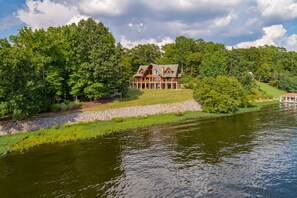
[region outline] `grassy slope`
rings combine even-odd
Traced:
[[[4,155],[8,152],[13,151],[21,151],[36,146],[44,144],[53,143],[59,143],[73,141],[85,140],[98,137],[104,135],[114,132],[118,132],[135,129],[147,127],[155,125],[171,123],[189,119],[205,118],[225,116],[229,116],[234,114],[213,114],[201,112],[187,112],[181,115],[172,113],[156,115],[134,118],[126,118],[121,122],[116,122],[115,120],[103,121],[96,121],[85,123],[80,123],[73,125],[66,125],[59,127],[53,127],[49,129],[45,129],[36,131],[29,133],[23,133],[12,135],[8,135],[0,137],[0,155]],[[261,109],[263,106],[275,103],[276,102],[264,102],[262,103],[257,103],[255,107],[251,108],[240,109],[236,114],[240,113],[244,113],[254,111]]]
[[[287,93],[287,92],[271,86],[265,83],[260,82],[256,82],[259,83],[260,89],[265,92],[269,95],[273,96],[273,98],[279,98],[279,96],[284,94]]]
[[[187,89],[181,89],[177,90],[129,90],[127,99],[126,97],[122,100],[118,99],[106,104],[92,107],[82,110],[85,111],[98,111],[102,110],[120,108],[124,107],[137,106],[151,105],[156,104],[162,104],[180,102],[193,99],[193,90]]]

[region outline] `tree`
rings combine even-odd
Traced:
[[[228,113],[237,111],[238,107],[244,106],[247,102],[247,98],[244,90],[242,86],[238,81],[238,80],[232,77],[218,76],[217,78],[211,77],[206,77],[199,83],[194,91],[194,97],[198,102],[202,104],[203,111],[213,113]]]
[[[203,58],[203,54],[199,52],[197,52],[190,54],[186,59],[184,68],[184,72],[189,75],[191,76],[195,76],[199,74],[200,66]]]
[[[15,119],[26,117],[42,110],[46,110],[49,104],[49,101],[46,97],[45,91],[45,87],[41,77],[39,74],[38,67],[36,63],[32,61],[33,59],[33,54],[29,51],[24,48],[19,48],[15,46],[9,48],[1,49],[0,56],[0,101],[0,116],[11,115]]]
[[[158,46],[154,44],[139,44],[130,50],[131,58],[131,62],[133,72],[136,72],[140,65],[147,65],[151,63],[157,63],[157,59],[158,61],[161,57],[161,52],[159,46]]]
[[[186,56],[187,58],[193,51],[193,50],[195,43],[194,39],[190,38],[186,38],[185,36],[180,36],[175,39],[175,46],[176,44],[175,50],[176,56],[176,60],[180,66],[183,66],[186,60]]]
[[[217,51],[213,53],[207,53],[205,54],[201,64],[200,73],[202,76],[207,77],[216,77],[220,75],[226,75],[227,73],[227,61],[225,53],[221,51]]]
[[[170,44],[166,44],[162,46],[162,52],[163,50],[162,57],[157,60],[158,64],[171,64],[176,63],[175,56],[175,43],[168,43]]]
[[[77,53],[78,57],[77,66],[73,70],[70,76],[69,83],[71,90],[71,94],[75,96],[87,96],[88,98],[96,100],[103,96],[108,95],[110,91],[118,88],[118,78],[122,72],[120,64],[121,58],[116,52],[115,41],[114,37],[102,23],[97,23],[91,19],[83,20],[79,22],[76,29],[77,47]]]

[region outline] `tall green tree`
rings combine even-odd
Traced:
[[[140,65],[147,65],[151,63],[157,63],[157,59],[158,61],[161,57],[161,52],[159,46],[158,46],[154,44],[139,44],[130,50],[131,58],[131,62],[133,72],[137,71]]]
[[[226,55],[224,52],[220,51],[217,51],[213,53],[206,53],[201,64],[200,70],[200,74],[205,77],[216,77],[220,75],[226,75],[227,73],[227,60]]]
[[[29,51],[24,48],[19,48],[15,46],[0,50],[0,56],[0,112],[0,116],[11,115],[15,119],[17,119],[31,115],[35,113],[46,109],[49,103],[45,93],[45,87],[39,72],[38,68],[37,63],[33,61],[33,54]]]

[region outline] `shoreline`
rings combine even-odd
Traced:
[[[68,124],[61,126],[55,126],[48,129],[43,129],[31,132],[0,136],[0,157],[10,152],[21,152],[30,148],[45,144],[63,143],[68,142],[88,140],[116,132],[120,132],[139,129],[153,126],[178,122],[190,119],[206,119],[218,117],[222,117],[236,115],[261,110],[265,106],[279,103],[274,101],[271,102],[266,102],[256,103],[256,107],[238,109],[240,110],[238,112],[230,114],[214,114],[197,111],[175,112],[149,115],[137,117],[115,118],[111,120],[100,121],[81,122],[74,124]]]
[[[15,121],[10,121],[0,127],[0,135],[13,134],[24,132],[36,131],[37,130],[50,128],[54,126],[62,126],[66,124],[76,124],[80,122],[101,121],[110,120],[116,118],[123,118],[144,116],[151,115],[170,113],[184,112],[189,111],[201,111],[201,105],[194,100],[188,100],[182,102],[166,104],[160,104],[141,106],[135,106],[104,110],[100,111],[81,112],[69,113],[64,114],[55,116],[31,119],[27,120]]]

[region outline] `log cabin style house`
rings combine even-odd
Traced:
[[[179,66],[177,64],[173,65],[163,65],[149,64],[151,65],[144,66],[140,66],[130,83],[130,87],[136,89],[179,89],[180,87],[180,81],[181,75]]]

